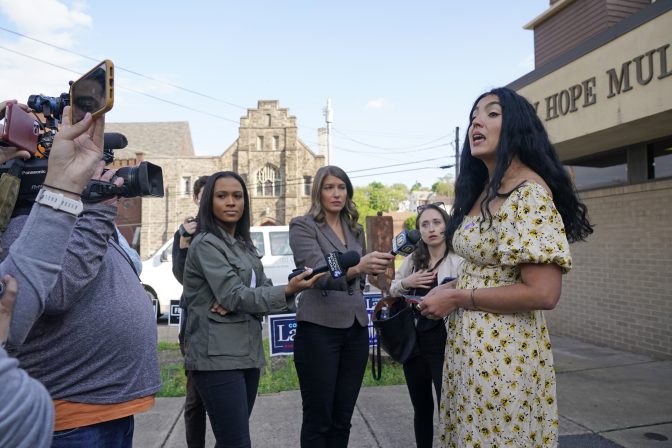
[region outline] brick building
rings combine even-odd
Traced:
[[[115,166],[133,166],[143,160],[162,166],[165,192],[164,198],[135,198],[121,200],[118,224],[127,239],[138,247],[142,258],[148,257],[173,235],[185,216],[196,214],[197,210],[191,199],[193,182],[200,176],[226,170],[235,171],[245,179],[251,199],[251,216],[253,225],[285,225],[294,217],[305,213],[310,206],[310,191],[314,174],[324,163],[324,156],[316,154],[298,138],[296,117],[289,115],[287,108],[278,108],[278,101],[259,101],[257,109],[248,109],[247,115],[240,120],[239,137],[219,156],[195,156],[187,122],[163,123],[107,123],[106,131],[123,133],[128,139],[128,147],[115,151]]]
[[[635,0],[552,0],[549,9],[525,26],[534,31],[536,69],[508,85],[528,99],[536,108],[562,160],[571,170],[581,197],[588,207],[589,217],[595,225],[595,232],[586,243],[572,244],[574,267],[563,283],[563,293],[557,309],[546,314],[552,332],[577,337],[596,343],[664,358],[672,357],[672,235],[667,227],[672,220],[672,26],[672,2]]]

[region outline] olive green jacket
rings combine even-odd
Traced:
[[[229,370],[261,367],[266,363],[263,352],[261,314],[284,312],[289,311],[289,304],[284,292],[284,286],[272,286],[272,282],[266,277],[255,249],[234,238],[223,231],[223,239],[209,233],[203,233],[196,236],[190,245],[183,275],[184,296],[188,311],[185,329],[185,370]],[[215,300],[230,313],[224,316],[211,312],[210,309]],[[257,287],[250,287],[254,273]]]

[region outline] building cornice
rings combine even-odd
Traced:
[[[522,27],[528,30],[532,30],[568,6],[576,0],[559,0],[545,11],[539,15],[527,24]]]
[[[588,39],[583,43],[510,83],[506,86],[514,90],[518,90],[536,81],[610,42],[665,13],[672,10],[672,0],[659,0],[644,8],[599,34]]]

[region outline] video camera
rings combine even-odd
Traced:
[[[32,115],[13,104],[8,105],[3,131],[0,136],[0,145],[15,146],[30,152],[31,156],[27,161],[15,159],[0,165],[0,173],[8,173],[21,179],[15,210],[31,207],[46,177],[49,153],[62,118],[64,107],[70,105],[72,125],[81,120],[88,111],[94,118],[110,110],[113,104],[113,64],[106,59],[76,81],[70,83],[70,92],[54,97],[39,95],[30,95],[27,104],[33,111]],[[144,161],[135,167],[122,167],[117,170],[116,175],[124,180],[123,186],[119,187],[112,183],[95,180],[91,180],[82,194],[82,202],[94,203],[117,196],[124,197],[164,197],[162,170],[159,166]],[[106,133],[103,157],[106,165],[114,161],[114,149],[124,148],[128,142],[122,134]],[[37,114],[42,114],[44,122]]]

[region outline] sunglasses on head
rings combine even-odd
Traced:
[[[444,202],[433,202],[435,203],[422,205],[417,206],[417,214],[421,213],[430,206],[434,206],[442,209],[447,212]]]

